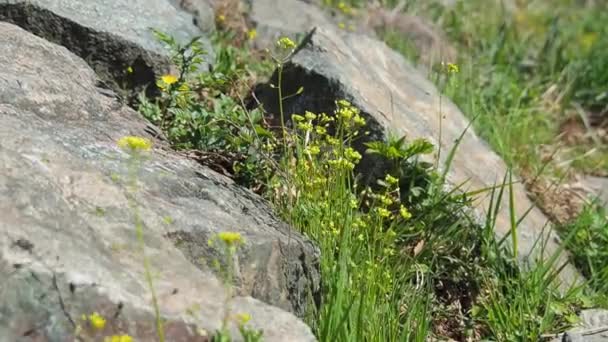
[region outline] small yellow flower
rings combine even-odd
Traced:
[[[240,233],[232,232],[220,232],[218,235],[219,239],[223,241],[227,244],[225,245],[231,246],[242,243],[244,240],[241,235]]]
[[[132,136],[125,136],[118,140],[117,144],[120,148],[131,151],[147,151],[151,149],[152,143],[147,139],[142,137]]]
[[[358,161],[362,158],[361,154],[352,148],[351,147],[347,147],[345,151],[345,157],[349,160],[354,161]]]
[[[313,112],[306,111],[305,114],[305,118],[308,120],[314,120],[316,118],[316,114],[312,113]]]
[[[176,76],[169,74],[161,76],[161,79],[165,84],[170,85],[175,83],[179,80],[178,79]]]
[[[286,50],[293,49],[297,46],[296,45],[295,42],[288,37],[282,37],[277,41],[277,45],[281,48]]]
[[[235,315],[237,321],[240,325],[244,325],[250,321],[252,316],[246,313],[240,313]]]
[[[91,325],[94,329],[101,330],[105,327],[106,321],[104,317],[100,315],[96,312],[94,312],[94,313],[88,316],[88,320]]]
[[[450,74],[459,73],[459,69],[458,65],[450,62],[446,63],[443,63],[444,66],[447,73]]]
[[[217,17],[217,21],[220,23],[224,22],[226,19],[227,18],[223,15],[218,15]]]
[[[402,218],[406,220],[410,219],[412,216],[412,215],[408,210],[407,208],[402,205],[399,211]]]
[[[387,218],[391,216],[391,215],[390,211],[384,208],[379,208],[381,207],[377,208],[376,208],[378,215],[383,218]]]
[[[249,40],[253,40],[257,37],[257,33],[256,29],[252,29],[248,31],[248,38]]]
[[[104,342],[133,342],[133,338],[131,336],[127,335],[114,335],[110,337],[106,337],[104,340]]]
[[[343,107],[350,107],[351,105],[352,104],[348,101],[343,99],[337,101],[338,106]]]
[[[127,69],[127,73],[131,74],[132,72],[133,74],[133,69],[130,65]]]
[[[389,174],[387,174],[385,178],[386,183],[390,184],[388,185],[393,185],[397,184],[399,180],[391,175]]]
[[[384,195],[380,197],[380,201],[381,201],[383,205],[388,206],[389,206],[395,202],[389,197],[385,195]]]
[[[319,154],[320,153],[320,149],[319,146],[314,145],[307,147],[307,151],[310,155],[314,156]]]
[[[365,119],[359,115],[357,113],[354,118],[354,123],[360,126],[364,126],[366,123]]]
[[[308,122],[301,122],[297,124],[297,127],[302,130],[308,132],[308,131],[312,131],[313,127],[312,123]]]
[[[320,135],[324,135],[327,134],[327,131],[325,127],[320,126],[316,126],[315,129],[316,133]]]

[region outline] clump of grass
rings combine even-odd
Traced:
[[[605,248],[608,246],[608,216],[606,209],[596,203],[593,203],[586,206],[582,212],[576,219],[569,223],[563,225],[559,228],[565,234],[571,234],[574,236],[566,242],[567,248],[573,251],[578,251],[574,255],[574,262],[582,272],[590,281],[591,287],[600,294],[608,294],[608,249]],[[607,302],[608,297],[604,297],[604,306]]]

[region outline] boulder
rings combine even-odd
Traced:
[[[7,21],[19,26],[47,40],[66,47],[72,52],[87,61],[107,87],[121,94],[127,90],[131,98],[141,90],[147,89],[149,95],[156,94],[155,80],[170,69],[167,51],[154,35],[151,29],[156,29],[175,37],[178,41],[185,42],[201,34],[200,30],[195,26],[191,15],[178,9],[167,0],[106,0],[102,1],[70,0],[0,0],[0,21]],[[208,48],[210,61],[214,60],[208,39],[203,37],[202,41]],[[128,67],[132,67],[132,73],[127,73]]]
[[[99,78],[83,60],[66,49],[35,36],[14,25],[0,22],[0,178],[0,334],[2,341],[72,341],[77,325],[88,331],[81,317],[96,311],[107,318],[106,328],[95,335],[97,340],[114,333],[128,333],[138,341],[155,341],[154,316],[134,224],[134,209],[128,205],[134,201],[143,223],[145,253],[149,262],[168,341],[207,341],[206,336],[219,328],[227,314],[246,313],[252,316],[250,327],[263,330],[265,341],[314,341],[311,330],[292,313],[302,315],[306,309],[305,305],[319,297],[319,253],[315,246],[276,218],[267,204],[255,194],[236,185],[230,180],[168,149],[165,144],[148,133],[152,129],[138,113],[116,101],[114,97],[96,87]],[[234,259],[235,287],[226,287],[210,266],[218,255],[207,243],[217,232],[239,232],[246,241]],[[147,136],[156,143],[139,168],[136,194],[129,191],[129,155],[116,146],[117,139],[127,135]]]
[[[272,49],[279,38],[285,36],[289,37],[295,40],[305,34],[314,27],[336,27],[322,10],[316,6],[300,0],[249,0],[250,10],[248,15],[255,27],[257,32],[257,37],[255,41],[256,47],[263,49],[268,48]]]
[[[444,164],[451,148],[458,141],[459,147],[447,176],[448,183],[452,186],[463,184],[462,191],[485,189],[501,183],[508,169],[504,162],[470,127],[470,122],[450,100],[444,96],[410,63],[383,43],[366,36],[323,28],[319,28],[303,44],[283,69],[283,94],[295,94],[300,87],[304,88],[303,94],[284,100],[284,110],[287,115],[307,111],[333,113],[336,99],[346,99],[359,108],[367,120],[370,140],[386,138],[390,131],[398,136],[406,135],[409,139],[426,138],[441,148],[440,165]],[[513,186],[516,217],[524,217],[517,230],[520,257],[527,257],[548,223],[547,218],[530,201],[523,186],[517,182]],[[277,91],[270,86],[277,83],[276,73],[268,83],[257,88],[256,97],[269,113],[278,113]],[[510,222],[508,196],[505,196],[496,224],[496,233],[500,236],[510,233]],[[488,208],[490,199],[488,194],[482,194],[475,200],[475,207],[481,217]],[[366,156],[362,162],[363,175],[378,174],[377,163]],[[565,283],[573,283],[580,275],[573,266],[568,265],[561,274]],[[551,232],[547,239],[546,253],[550,254],[558,250],[557,235]],[[567,255],[562,254],[562,261],[566,261]]]

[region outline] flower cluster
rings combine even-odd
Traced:
[[[121,148],[129,152],[141,152],[150,150],[152,146],[151,140],[142,137],[134,136],[126,136],[118,139],[117,145]]]
[[[285,50],[291,50],[295,49],[296,45],[294,41],[288,37],[281,37],[277,42],[278,47]]]

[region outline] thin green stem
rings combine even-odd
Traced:
[[[133,152],[129,165],[130,183],[130,190],[129,203],[134,216],[137,240],[138,240],[140,250],[143,260],[145,279],[150,291],[155,315],[157,334],[159,342],[165,342],[164,330],[157,297],[153,282],[153,279],[150,262],[145,253],[145,244],[143,228],[143,224],[135,198],[135,194],[137,189],[137,172],[138,172],[141,160],[137,152]]]

